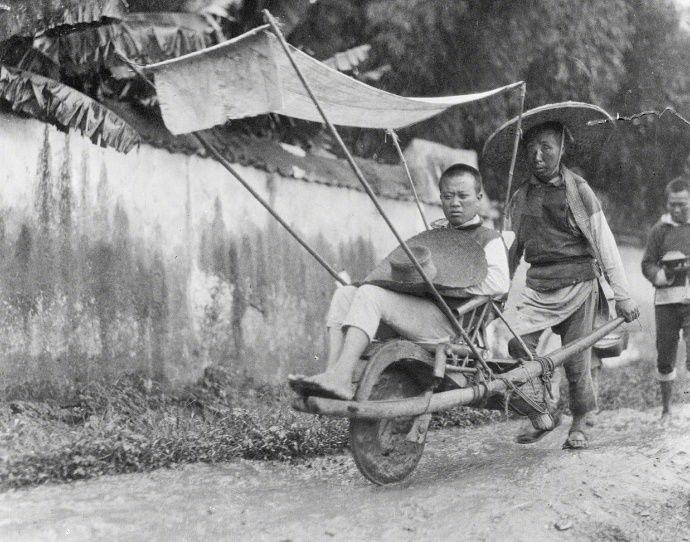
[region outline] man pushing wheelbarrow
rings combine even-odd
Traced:
[[[525,112],[522,118],[523,132],[517,164],[521,182],[510,200],[509,219],[516,238],[510,249],[509,260],[512,278],[523,254],[529,267],[516,312],[509,317],[522,340],[510,339],[509,354],[517,358],[525,356],[524,345],[534,354],[542,332],[550,328],[560,336],[564,346],[592,332],[597,310],[606,318],[617,313],[629,322],[639,317],[639,309],[629,294],[627,281],[617,246],[597,198],[587,182],[564,165],[564,159],[590,160],[598,154],[607,125],[591,125],[606,119],[607,113],[593,105],[570,102],[543,106]],[[573,419],[564,448],[582,449],[588,447],[588,437],[585,431],[585,415],[595,408],[596,400],[590,372],[591,349],[586,349],[568,360],[564,365],[569,385],[570,407]],[[516,130],[517,119],[513,119],[501,127],[488,138],[482,157],[483,167],[491,167],[495,173],[506,172],[510,159],[510,146]],[[549,411],[541,420],[532,419],[536,430],[518,436],[519,443],[535,442],[560,422],[560,415],[551,403]]]

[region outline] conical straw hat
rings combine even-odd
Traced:
[[[407,243],[412,252],[421,257],[422,267],[440,293],[449,297],[455,297],[459,295],[458,289],[479,284],[485,277],[488,271],[486,258],[482,247],[472,238],[465,233],[456,229],[448,228],[425,231],[409,239]],[[398,292],[420,295],[428,293],[428,288],[416,270],[411,268],[401,274],[400,267],[409,260],[403,249],[399,246],[386,257],[365,279],[365,283],[377,285]]]
[[[603,109],[595,105],[579,102],[562,102],[541,106],[524,112],[522,118],[522,134],[526,133],[532,128],[540,124],[551,121],[559,122],[566,127],[571,137],[566,146],[565,165],[591,171],[603,146],[611,133],[614,125],[612,117]],[[495,175],[503,182],[507,182],[518,118],[515,117],[501,126],[488,137],[483,149],[480,162],[481,173],[486,176]],[[513,186],[517,186],[530,175],[524,150],[524,142],[520,143],[514,174]]]

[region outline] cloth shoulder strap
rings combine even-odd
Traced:
[[[578,227],[586,238],[596,260],[598,264],[598,281],[602,292],[607,302],[609,315],[614,315],[614,310],[610,302],[614,296],[613,290],[604,277],[602,260],[599,245],[594,237],[591,226],[590,215],[586,207],[580,190],[580,186],[588,186],[585,180],[575,174],[566,168],[563,168],[563,176],[566,187],[566,193],[567,203],[572,213]]]
[[[588,212],[581,194],[579,185],[582,183],[586,185],[586,181],[566,168],[563,168],[563,176],[566,187],[566,194],[567,202],[573,215],[575,222],[587,240],[593,252],[596,259],[601,263],[601,256],[598,245],[593,235],[590,222],[590,213]]]

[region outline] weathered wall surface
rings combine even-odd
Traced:
[[[322,320],[335,283],[218,164],[202,157],[171,153],[144,145],[126,156],[94,146],[76,134],[67,135],[33,121],[2,114],[0,121],[0,303],[0,379],[6,394],[22,396],[25,383],[44,383],[47,392],[85,379],[114,378],[124,372],[137,371],[173,379],[194,378],[208,363],[224,363],[266,381],[279,381],[291,370],[316,368],[323,349]],[[333,264],[358,278],[396,244],[363,192],[286,178],[256,169],[237,166],[253,186]],[[405,237],[422,230],[422,224],[411,201],[382,200],[388,212]],[[439,207],[426,207],[431,218],[441,216]]]

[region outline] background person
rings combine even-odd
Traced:
[[[660,386],[662,402],[662,423],[670,422],[673,385],[677,375],[675,365],[679,336],[681,329],[686,343],[686,365],[690,370],[690,296],[688,292],[687,257],[690,253],[690,177],[680,177],[671,181],[666,187],[667,211],[653,227],[650,233],[641,265],[643,274],[655,287],[654,305],[655,309],[657,364],[657,376]]]

